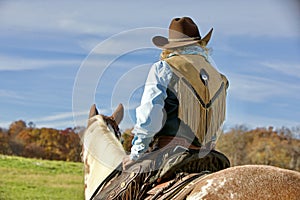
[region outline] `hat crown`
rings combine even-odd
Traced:
[[[192,39],[201,39],[201,37],[197,26],[190,17],[183,17],[181,18],[174,18],[171,22],[169,28],[169,40]]]
[[[181,18],[174,18],[171,22],[169,26],[169,36],[168,38],[161,36],[156,36],[152,38],[152,42],[158,47],[164,49],[171,49],[175,48],[194,44],[198,43],[202,46],[206,46],[208,43],[210,39],[212,34],[213,28],[202,38],[201,38],[199,30],[197,26],[190,17],[183,17]]]

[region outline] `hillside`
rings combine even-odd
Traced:
[[[0,200],[11,200],[15,199],[30,200],[34,199],[45,200],[51,199],[52,200],[62,200],[64,199],[69,200],[84,199],[83,169],[83,164],[81,163],[57,161],[52,161],[36,159],[32,159],[13,156],[8,156],[0,155]]]

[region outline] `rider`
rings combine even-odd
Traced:
[[[123,161],[123,165],[125,166],[140,157],[148,150],[150,143],[154,141],[162,146],[165,146],[161,143],[167,143],[171,141],[182,144],[190,148],[194,148],[201,147],[199,140],[191,129],[186,124],[182,122],[178,115],[179,102],[172,83],[175,79],[174,69],[172,67],[166,60],[177,55],[200,55],[200,57],[195,59],[205,58],[204,62],[208,62],[212,65],[214,64],[209,55],[209,50],[206,46],[210,39],[212,33],[212,29],[207,35],[201,38],[198,28],[191,18],[187,17],[183,17],[181,18],[174,18],[171,22],[169,28],[169,38],[159,36],[153,37],[153,43],[158,47],[163,49],[161,56],[161,60],[153,64],[148,75],[140,105],[136,110],[136,115],[137,121],[132,132],[134,135],[130,156],[126,157]],[[194,108],[191,112],[198,112]],[[202,84],[201,82],[196,82],[196,84]],[[199,118],[194,120],[202,121]],[[180,65],[185,65],[185,63],[180,63]],[[202,80],[195,80],[198,81],[204,81]]]
[[[140,106],[136,110],[137,121],[133,130],[134,136],[130,155],[123,159],[123,169],[128,169],[118,173],[117,177],[98,194],[96,199],[126,199],[126,195],[141,197],[149,185],[157,184],[162,180],[166,180],[174,175],[178,174],[178,170],[187,173],[196,173],[207,170],[216,171],[229,167],[230,163],[224,155],[213,150],[209,147],[204,156],[199,156],[199,152],[214,140],[217,132],[224,120],[225,112],[224,100],[228,83],[227,79],[212,68],[213,62],[209,56],[209,50],[206,46],[210,39],[212,30],[202,39],[197,26],[190,17],[173,18],[169,27],[169,39],[158,35],[152,40],[155,45],[163,50],[161,54],[161,60],[153,64],[150,70],[145,84]],[[168,166],[161,171],[161,165]]]

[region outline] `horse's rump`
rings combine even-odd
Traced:
[[[238,166],[225,169],[221,171],[210,174],[203,178],[195,187],[187,199],[191,200],[206,199],[221,200],[238,199],[236,200],[261,199],[267,200],[282,199],[297,200],[300,196],[300,173],[295,171],[280,168],[272,166],[262,165],[245,165],[243,166]]]

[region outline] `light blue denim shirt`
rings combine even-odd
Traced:
[[[134,137],[132,141],[132,145],[130,157],[133,161],[137,159],[148,149],[149,145],[152,140],[153,136],[162,128],[163,124],[163,119],[164,101],[167,97],[166,91],[173,74],[172,70],[168,63],[164,61],[159,61],[153,64],[148,74],[143,93],[140,106],[136,110],[136,118],[137,120],[133,130]],[[169,57],[173,56],[177,54],[199,54],[203,56],[213,65],[214,65],[213,61],[203,49],[199,46],[194,45],[192,46],[183,47],[174,52],[169,55]]]

